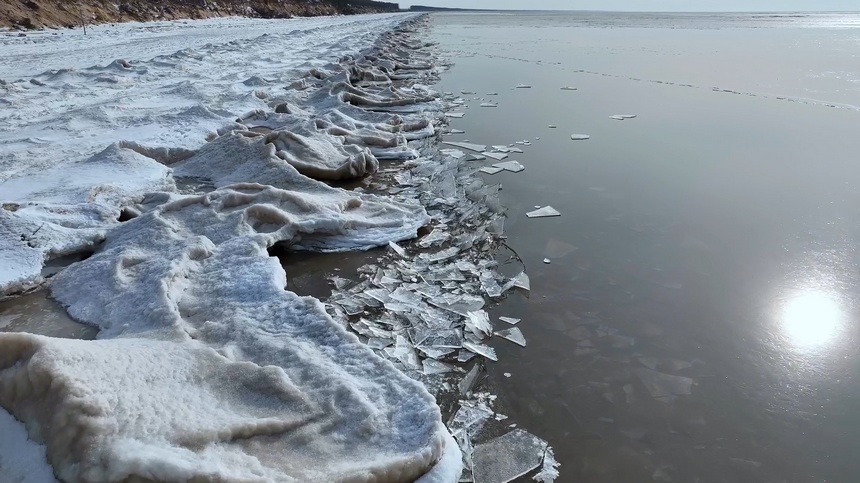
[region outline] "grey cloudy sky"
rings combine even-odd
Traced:
[[[860,0],[526,0],[400,0],[401,7],[407,7],[411,5],[422,5],[446,7],[493,9],[609,10],[634,11],[855,11],[860,10]]]

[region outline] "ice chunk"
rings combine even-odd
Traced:
[[[522,272],[516,276],[512,280],[514,288],[515,287],[521,288],[525,290],[530,291],[530,280],[528,276],[525,272]]]
[[[499,336],[523,347],[527,346],[526,345],[526,341],[520,329],[516,327],[511,328],[500,331],[494,333]]]
[[[472,454],[474,483],[506,483],[526,474],[540,466],[546,451],[547,443],[541,439],[521,429],[517,429],[502,436],[476,446]]]
[[[571,134],[571,139],[575,141],[587,140],[590,139],[590,135],[584,134]]]
[[[450,238],[450,234],[444,230],[439,228],[434,228],[430,233],[422,238],[419,242],[419,246],[426,248],[442,243],[446,241]]]
[[[550,206],[546,206],[527,213],[527,217],[531,218],[550,217],[560,216],[562,214]]]
[[[423,367],[423,373],[427,375],[431,375],[455,372],[457,368],[451,365],[431,359],[426,359],[422,361]]]
[[[490,108],[498,107],[498,104],[489,102],[484,102],[479,105],[479,107]]]
[[[481,344],[475,343],[468,341],[464,341],[463,347],[467,349],[490,360],[494,361],[498,361],[498,359],[494,349],[488,346]]]
[[[457,147],[464,149],[478,152],[482,152],[487,149],[486,145],[482,145],[464,142],[457,142],[443,141],[443,144],[445,144]]]
[[[473,334],[482,339],[492,334],[493,328],[488,315],[486,311],[482,310],[467,312],[466,326]]]
[[[548,125],[548,128],[552,129],[556,129],[557,127],[557,125],[553,125],[552,124]]]
[[[637,368],[636,373],[640,380],[654,398],[661,398],[669,396],[687,395],[691,394],[693,379],[688,377],[671,375],[644,368]]]
[[[504,145],[493,145],[492,147],[494,151],[497,151],[502,153],[506,153],[510,152],[510,148]]]
[[[548,446],[544,455],[541,471],[533,477],[534,480],[543,483],[553,483],[559,476],[559,472],[557,469],[560,464],[555,459],[553,449]]]
[[[507,162],[495,163],[493,166],[497,168],[502,168],[502,169],[516,173],[523,171],[525,168],[522,164],[515,160],[505,161]]]
[[[497,283],[492,273],[489,269],[481,272],[479,279],[481,284],[482,289],[486,292],[488,296],[493,297],[500,297],[503,291],[501,286]]]
[[[459,390],[461,395],[466,395],[471,392],[478,378],[482,369],[482,365],[479,361],[473,365],[464,378],[460,381],[459,386]]]
[[[457,358],[458,362],[463,363],[467,362],[476,356],[475,355],[475,354],[470,351],[466,350],[459,350]]]
[[[508,157],[508,154],[504,153],[490,152],[485,151],[485,152],[480,153],[486,157],[494,159],[500,161]]]
[[[504,375],[503,376],[507,378],[509,378],[513,375],[510,373],[506,372],[502,374]]]
[[[401,247],[396,243],[392,241],[389,241],[388,246],[394,250],[400,257],[404,258],[408,258],[407,252]]]
[[[465,116],[465,112],[460,112],[448,111],[450,112],[445,112],[445,116],[453,118],[462,118]]]
[[[521,149],[516,147],[512,148],[510,148],[510,152],[517,153],[521,153],[525,152]],[[527,143],[523,143],[524,145]]]
[[[509,324],[514,325],[520,322],[521,320],[522,319],[508,317],[506,316],[500,316],[499,319],[500,320],[504,322]]]
[[[467,158],[467,161],[478,161],[485,160],[486,158],[487,157],[480,154],[469,154]]]
[[[485,95],[492,96],[496,96],[499,94],[496,92],[489,92]]]
[[[483,298],[469,295],[461,296],[456,302],[447,302],[436,299],[427,300],[430,304],[440,308],[446,310],[465,316],[470,312],[479,310],[484,306],[485,302]]]
[[[568,86],[564,86],[560,88],[562,89],[560,90],[566,90],[570,91],[577,90],[577,88],[576,87]]]
[[[531,88],[532,87],[531,85],[523,84],[518,84],[516,87],[516,88],[521,89]]]
[[[428,261],[432,263],[446,260],[455,256],[460,252],[459,248],[455,247],[450,247],[435,253],[423,253],[418,257],[424,260]]]
[[[479,169],[479,171],[487,174],[492,175],[496,174],[502,171],[504,171],[504,168],[492,166],[490,167],[483,167]]]
[[[614,115],[610,116],[609,115],[610,119],[617,120],[622,120],[633,119],[637,117],[636,115],[624,114],[620,115]]]

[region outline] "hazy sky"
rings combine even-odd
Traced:
[[[407,7],[411,5],[422,5],[467,8],[502,9],[605,10],[640,11],[796,11],[800,10],[817,11],[853,11],[860,10],[860,0],[400,0],[401,7]]]

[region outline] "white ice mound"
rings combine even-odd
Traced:
[[[0,391],[0,402],[20,418],[38,422],[37,436],[46,442],[48,457],[62,481],[81,482],[142,480],[153,481],[344,481],[413,480],[422,474],[440,457],[444,448],[443,434],[436,425],[438,414],[425,414],[415,410],[432,407],[415,387],[414,395],[402,393],[402,380],[388,380],[396,372],[376,358],[378,377],[353,377],[349,372],[370,363],[369,351],[361,350],[358,342],[319,326],[314,327],[333,336],[326,347],[310,347],[313,341],[298,339],[291,350],[278,350],[279,338],[291,340],[288,326],[271,332],[255,324],[244,331],[267,358],[286,368],[248,362],[235,362],[199,342],[122,339],[95,341],[59,340],[24,334],[0,335],[0,384],[13,390]],[[303,364],[295,371],[286,362],[296,358],[302,362],[318,357],[317,373]],[[337,461],[326,458],[333,453],[351,456]],[[398,409],[412,417],[403,421]],[[391,406],[392,395],[402,407]]]
[[[323,133],[317,133],[307,136],[298,133],[286,131],[269,133],[266,138],[266,142],[273,144],[277,150],[276,155],[285,160],[303,174],[312,178],[334,180],[355,178],[376,172],[379,165],[378,160],[373,156],[368,148],[351,145],[341,145],[332,140],[333,136]]]

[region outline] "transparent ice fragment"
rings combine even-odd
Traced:
[[[476,161],[485,160],[486,156],[479,154],[469,154],[466,160],[469,161]]]
[[[466,115],[465,114],[464,112],[455,112],[451,111],[449,112],[445,112],[445,116],[453,118],[462,118]]]
[[[479,338],[482,339],[491,335],[493,331],[493,328],[488,315],[486,311],[482,310],[467,312],[466,328]]]
[[[540,466],[547,448],[547,443],[541,439],[521,429],[517,429],[483,444],[476,445],[472,453],[473,467],[473,477],[475,483],[506,483],[526,474]]]
[[[498,359],[494,349],[488,346],[481,344],[476,343],[469,341],[464,341],[463,346],[467,349],[490,360],[494,361],[498,361]]]
[[[552,483],[559,477],[559,473],[557,469],[560,464],[555,460],[553,448],[547,446],[543,459],[541,471],[533,477],[534,480],[543,483]]]
[[[489,270],[486,270],[481,272],[479,277],[482,289],[486,292],[488,296],[496,298],[502,296],[502,287],[498,284],[493,275],[493,272]]]
[[[401,302],[405,304],[416,306],[421,304],[423,300],[422,296],[419,294],[406,289],[402,287],[398,287],[395,291],[390,294],[389,295],[391,299]]]
[[[469,312],[479,310],[484,306],[485,302],[483,298],[469,295],[465,295],[455,302],[449,303],[439,300],[428,300],[429,303],[439,308],[453,312],[466,317]]]
[[[444,373],[455,372],[456,370],[455,366],[441,362],[431,359],[426,359],[422,361],[424,374],[429,375],[440,374]]]
[[[551,238],[547,243],[544,252],[545,256],[552,258],[561,258],[576,250],[575,246],[569,244],[554,238]]]
[[[421,370],[422,366],[418,357],[414,349],[405,337],[398,335],[396,339],[395,347],[392,353],[392,355],[403,363],[407,368],[415,370]]]
[[[497,168],[502,168],[502,169],[516,173],[523,171],[525,168],[522,164],[514,160],[509,161],[496,163],[493,166]]]
[[[575,141],[587,140],[590,139],[590,135],[584,134],[571,134],[571,139]]]
[[[459,390],[461,395],[467,395],[472,389],[477,381],[478,377],[480,374],[482,367],[481,363],[479,362],[474,364],[472,368],[468,372],[464,378],[460,381],[459,386]]]
[[[334,276],[329,278],[329,279],[337,290],[342,290],[348,287],[351,283],[353,282],[349,280],[342,277]]]
[[[366,345],[372,349],[377,350],[382,349],[391,345],[394,343],[391,339],[378,338],[374,337],[369,337]]]
[[[652,397],[657,398],[661,398],[669,396],[686,395],[691,394],[693,379],[688,377],[671,375],[644,368],[637,368],[636,373],[643,384],[648,390]]]
[[[472,151],[481,152],[485,151],[487,149],[486,145],[482,145],[464,142],[459,142],[443,141],[443,144],[445,144],[453,146]]]
[[[500,320],[504,322],[509,324],[514,325],[521,321],[521,319],[508,317],[504,316],[500,316],[499,319]]]
[[[521,288],[525,290],[530,291],[530,280],[528,276],[525,272],[522,272],[516,276],[512,280],[514,288],[515,287]]]
[[[408,256],[405,250],[396,243],[392,241],[389,241],[389,247],[396,252],[399,256],[403,258],[407,258]]]
[[[550,206],[546,206],[527,213],[527,217],[531,218],[548,217],[560,216],[562,214]]]
[[[483,156],[494,159],[498,161],[500,161],[508,157],[508,154],[505,153],[489,152],[486,151],[481,153]]]
[[[492,166],[487,166],[489,167],[483,167],[478,170],[486,174],[493,175],[498,173],[505,170],[504,169],[504,168]]]
[[[475,355],[475,354],[470,351],[466,350],[461,350],[458,352],[458,356],[457,358],[458,362],[463,363],[467,362],[476,356]]]
[[[434,228],[430,233],[422,238],[419,242],[419,246],[426,248],[442,243],[446,241],[450,238],[450,234],[444,230],[438,228]]]
[[[384,289],[372,288],[374,289],[368,289],[364,291],[364,295],[365,294],[383,303],[390,302],[392,301],[388,291]]]
[[[516,327],[512,327],[514,328],[506,329],[501,331],[495,332],[495,335],[499,336],[523,347],[527,346],[526,345],[526,341],[520,329]]]
[[[421,258],[432,263],[441,261],[446,260],[457,255],[460,250],[456,247],[450,247],[435,253],[426,254],[421,254],[420,257]]]

